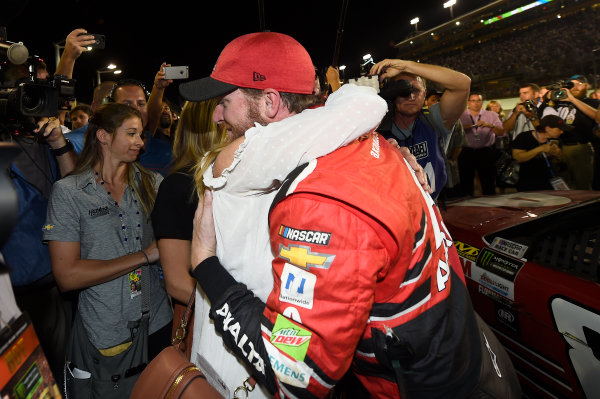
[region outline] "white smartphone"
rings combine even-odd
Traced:
[[[187,79],[189,74],[189,67],[187,66],[173,66],[169,67],[164,67],[163,70],[165,74],[164,80],[165,79],[169,80],[172,79]]]

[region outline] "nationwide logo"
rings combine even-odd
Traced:
[[[257,72],[253,72],[253,80],[256,81],[265,81],[266,79],[267,78],[263,75]]]
[[[302,230],[296,229],[283,225],[281,225],[279,229],[279,235],[287,239],[295,241],[300,241],[313,244],[328,245],[332,235],[331,233],[309,230]]]
[[[309,246],[293,245],[285,246],[282,244],[279,245],[279,257],[287,261],[291,264],[308,271],[312,267],[327,269],[330,267],[335,257],[335,255],[313,252]]]

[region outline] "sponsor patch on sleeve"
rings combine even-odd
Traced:
[[[296,361],[290,358],[273,346],[268,340],[263,337],[263,341],[268,354],[271,366],[278,380],[289,385],[302,388],[306,388],[309,384],[313,370],[307,364],[302,361]]]
[[[280,350],[296,360],[303,361],[306,355],[312,334],[312,333],[298,326],[279,313],[277,316],[276,322],[272,330],[271,339],[271,343]]]
[[[313,252],[310,246],[296,245],[291,244],[288,246],[281,244],[279,246],[279,257],[294,265],[308,271],[312,267],[324,269],[329,269],[336,255],[334,255],[323,253]]]
[[[324,245],[328,245],[332,235],[332,233],[309,230],[301,230],[290,227],[283,225],[281,225],[279,229],[279,235],[287,239],[294,241],[298,241],[307,243],[312,244]]]
[[[317,279],[315,275],[292,265],[285,263],[281,277],[281,284],[279,300],[283,302],[291,303],[297,306],[312,310],[313,305],[314,289]]]

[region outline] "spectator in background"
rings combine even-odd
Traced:
[[[591,190],[594,176],[600,173],[599,167],[600,161],[597,152],[595,157],[592,139],[596,145],[596,149],[600,152],[600,146],[592,133],[596,125],[594,119],[600,101],[587,98],[586,94],[589,87],[587,79],[581,75],[574,75],[566,81],[572,84],[571,88],[561,88],[566,94],[566,98],[558,100],[547,99],[547,107],[543,110],[543,115],[556,115],[565,121],[567,125],[572,125],[574,129],[567,131],[561,136],[563,160],[566,164],[567,172],[565,179],[568,186],[572,189]]]
[[[538,125],[534,131],[526,131],[519,134],[512,143],[512,157],[520,163],[519,179],[516,185],[518,191],[543,190],[553,190],[551,179],[557,176],[557,171],[554,165],[561,157],[561,151],[558,139],[565,131],[572,131],[573,127],[567,124],[559,117],[555,115],[547,115],[540,120]]]
[[[502,121],[503,123],[507,116],[501,105],[499,101],[495,100],[491,100],[487,104],[485,109],[488,111],[492,111],[497,113],[501,121]]]
[[[80,104],[70,109],[70,115],[72,130],[74,130],[87,125],[89,118],[93,113],[91,106],[84,104]]]
[[[394,59],[386,59],[374,65],[371,71],[386,71],[386,77],[391,80],[381,89],[380,95],[388,102],[389,109],[378,130],[386,139],[392,140],[402,147],[408,147],[419,163],[426,170],[433,193],[432,197],[436,199],[446,183],[447,177],[445,155],[451,135],[451,131],[464,109],[469,90],[470,80],[466,75],[450,69],[434,65]],[[426,92],[425,81],[430,81],[445,88],[438,103],[424,109]]]
[[[538,112],[540,105],[543,108],[542,104],[537,101],[540,91],[539,86],[533,83],[529,83],[519,87],[519,93],[520,103],[516,105],[514,109],[510,112],[507,118],[503,122],[503,126],[510,141],[514,140],[520,133],[527,131],[535,131],[538,121]]]
[[[495,195],[496,162],[495,143],[496,136],[504,136],[504,130],[497,113],[482,109],[483,101],[482,95],[477,93],[470,93],[467,108],[460,118],[465,130],[467,143],[460,153],[459,162],[461,188],[463,195],[472,196],[474,192],[475,173],[477,173],[481,186],[483,195]]]
[[[61,387],[66,344],[72,320],[74,302],[72,297],[59,291],[51,269],[51,264],[47,246],[42,244],[42,228],[45,222],[48,201],[53,183],[72,171],[78,158],[72,145],[63,132],[57,112],[55,116],[48,118],[26,118],[34,126],[33,130],[25,128],[17,135],[4,137],[4,131],[0,132],[1,139],[17,143],[23,151],[10,164],[9,175],[17,193],[18,209],[17,221],[7,240],[0,249],[7,265],[11,267],[10,276],[18,306],[29,314],[43,350],[56,381]],[[20,79],[28,79],[30,75],[26,64],[15,66],[9,65],[2,80],[15,84]],[[37,79],[47,79],[48,73],[45,64],[35,61],[33,65]],[[60,66],[65,64],[64,58],[68,56],[64,51],[56,74],[68,74]],[[82,45],[94,43],[92,36],[85,35],[80,37]],[[44,130],[39,128],[48,123]],[[39,140],[42,135],[46,140]]]
[[[97,110],[99,106],[107,102],[111,91],[115,83],[114,81],[103,81],[94,89],[92,102],[90,106],[92,114]],[[76,153],[78,154],[82,152],[84,141],[84,134],[87,127],[87,121],[86,124],[73,129],[65,136],[73,143]]]

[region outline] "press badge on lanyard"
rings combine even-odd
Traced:
[[[141,294],[141,268],[139,268],[129,273],[129,280],[130,298],[132,299]]]

